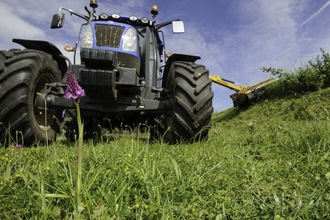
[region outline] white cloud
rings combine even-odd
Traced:
[[[1,42],[0,40],[0,45],[1,49],[7,49],[11,48],[11,44],[12,38],[40,38],[44,37],[44,31],[40,28],[36,27],[28,22],[18,17],[14,12],[13,8],[6,4],[7,3],[0,2],[1,14],[0,30],[1,30],[0,36]]]
[[[237,52],[238,56],[242,63],[240,67],[247,71],[247,72],[251,78],[260,78],[261,74],[255,75],[251,75],[252,71],[258,71],[264,65],[272,63],[280,63],[289,56],[293,55],[298,48],[296,32],[297,26],[295,20],[291,17],[293,8],[289,5],[288,1],[248,1],[250,2],[241,1],[240,9],[237,13],[241,15],[241,27],[236,36],[238,42],[245,42],[240,44]]]

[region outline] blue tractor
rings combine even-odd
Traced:
[[[211,89],[212,82],[209,78],[209,72],[204,66],[194,62],[201,58],[193,55],[177,54],[166,54],[165,47],[164,33],[161,28],[171,24],[174,33],[184,33],[184,23],[180,20],[174,20],[156,24],[155,18],[158,13],[158,8],[155,4],[151,9],[152,18],[124,17],[118,14],[96,13],[97,0],[90,0],[90,7],[84,7],[88,15],[81,14],[70,9],[61,7],[58,13],[54,15],[51,24],[51,29],[63,27],[65,15],[65,11],[84,20],[74,46],[68,46],[63,49],[74,52],[73,63],[52,43],[44,41],[21,39],[12,39],[16,43],[22,45],[25,49],[12,49],[8,51],[0,51],[0,141],[5,144],[13,140],[20,142],[24,141],[24,145],[33,145],[39,141],[43,142],[54,139],[64,125],[66,135],[68,139],[74,139],[77,131],[75,106],[71,100],[65,99],[67,73],[71,71],[87,95],[80,99],[81,116],[84,122],[85,136],[90,137],[100,133],[98,128],[106,128],[110,130],[119,127],[145,125],[150,133],[150,137],[154,139],[161,139],[170,144],[180,141],[193,142],[207,139],[211,123],[213,93]],[[80,63],[76,63],[76,53],[80,53]]]

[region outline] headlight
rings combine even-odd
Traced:
[[[103,13],[99,15],[99,18],[104,20],[108,19],[109,16],[107,15],[109,14]]]
[[[115,13],[116,14],[113,14],[111,15],[113,19],[119,19],[120,17],[120,15]]]
[[[135,28],[129,28],[126,32],[123,38],[123,44],[122,49],[125,51],[135,51],[137,48],[137,34]]]
[[[91,48],[93,45],[93,39],[92,26],[89,24],[87,24],[85,28],[82,40],[82,47],[85,48]]]
[[[141,17],[141,22],[145,24],[147,24],[149,21],[149,19],[145,17],[143,17],[142,19]]]
[[[132,21],[137,21],[139,19],[137,17],[133,15],[134,16],[130,16],[129,19]]]

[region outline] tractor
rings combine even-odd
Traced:
[[[207,139],[211,124],[213,93],[211,87],[212,81],[209,77],[209,72],[204,65],[198,64],[199,56],[173,53],[166,53],[165,41],[163,27],[171,25],[174,33],[184,33],[184,23],[179,19],[156,24],[158,9],[156,5],[152,6],[151,19],[145,17],[139,18],[135,16],[125,17],[118,14],[96,13],[98,5],[97,0],[91,0],[89,6],[85,6],[87,16],[62,6],[53,17],[51,23],[51,28],[55,29],[63,27],[65,19],[65,12],[78,17],[83,20],[78,36],[74,42],[74,46],[65,46],[65,50],[74,53],[73,60],[63,55],[60,49],[50,42],[38,40],[20,39],[13,39],[14,43],[20,44],[25,49],[0,50],[0,144],[5,145],[11,143],[21,143],[29,146],[55,140],[57,135],[65,129],[66,138],[72,140],[77,136],[76,109],[72,100],[64,98],[67,85],[67,76],[70,71],[84,90],[86,95],[80,98],[79,104],[84,125],[84,137],[91,138],[96,134],[100,134],[100,127],[111,131],[116,128],[120,129],[126,126],[135,127],[142,125],[146,126],[151,138],[161,140],[169,144],[174,144],[180,142],[190,143]],[[76,62],[76,54],[80,54],[80,62]]]

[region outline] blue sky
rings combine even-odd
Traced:
[[[263,73],[260,69],[264,67],[271,67],[289,69],[297,67],[320,54],[320,47],[330,53],[330,0],[209,0],[205,1],[189,0],[174,1],[154,0],[99,0],[97,12],[117,13],[127,16],[131,15],[151,17],[150,11],[152,4],[157,4],[159,8],[158,23],[169,20],[180,18],[185,22],[185,34],[172,34],[169,28],[165,29],[166,44],[167,52],[172,52],[199,55],[202,59],[198,62],[206,66],[211,75],[215,75],[247,85],[251,85],[271,77],[270,74]],[[0,3],[0,49],[5,50],[12,48],[21,48],[11,42],[12,38],[21,38],[45,40],[50,41],[62,49],[64,45],[73,45],[79,30],[82,20],[66,14],[66,21],[64,29],[54,30],[49,28],[52,15],[58,12],[58,8],[62,6],[84,13],[83,7],[90,3],[86,0],[13,0]],[[219,85],[213,84],[215,110],[220,111],[232,107],[232,101],[228,96],[234,92]],[[62,50],[65,55],[72,56]]]

